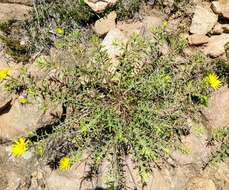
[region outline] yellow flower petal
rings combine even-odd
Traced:
[[[65,32],[64,29],[60,28],[56,28],[56,33],[62,36],[63,36]]]
[[[62,171],[69,170],[71,166],[71,161],[69,157],[65,157],[60,161],[59,166],[60,171]]]
[[[29,104],[29,100],[26,98],[22,98],[19,100],[20,104],[26,105],[24,104]]]
[[[18,139],[12,146],[12,150],[10,151],[12,151],[12,155],[15,157],[20,157],[24,155],[24,154],[28,149],[28,147],[29,141],[22,137],[23,138]]]
[[[4,80],[5,79],[9,76],[11,75],[11,70],[9,69],[3,69],[1,70],[0,71],[0,81]]]
[[[209,83],[210,87],[214,89],[215,90],[219,89],[222,85],[222,82],[217,75],[213,73],[214,74],[209,74],[207,78],[207,82]]]

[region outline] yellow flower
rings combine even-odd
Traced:
[[[209,74],[207,77],[207,81],[210,86],[211,87],[215,90],[219,89],[222,85],[222,82],[217,75],[213,73],[214,74]]]
[[[4,80],[5,79],[9,76],[11,75],[11,70],[9,69],[3,69],[1,70],[0,71],[0,81]]]
[[[29,104],[29,100],[26,98],[22,98],[19,100],[20,104],[25,105],[25,104]]]
[[[166,28],[168,27],[168,21],[164,21],[163,23],[163,27]]]
[[[59,164],[59,168],[61,172],[62,171],[69,170],[71,166],[71,161],[69,157],[66,157],[62,158],[62,159]]]
[[[63,36],[65,32],[64,29],[60,28],[56,28],[56,33],[62,36]]]
[[[12,150],[11,150],[14,157],[19,157],[23,156],[23,155],[28,149],[28,147],[29,141],[22,137],[23,138],[18,139],[12,146]]]

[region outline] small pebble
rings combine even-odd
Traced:
[[[148,0],[148,5],[153,6],[155,4],[155,0]]]

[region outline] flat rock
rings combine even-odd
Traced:
[[[229,188],[229,167],[228,162],[222,162],[220,163],[219,164],[214,175],[214,177],[218,180],[223,182],[223,183],[228,185]]]
[[[220,0],[218,1],[213,1],[212,4],[212,10],[217,14],[221,15],[226,18],[229,18],[229,0]]]
[[[204,171],[204,177],[213,179],[215,184],[217,185],[218,189],[226,190],[229,189],[229,160],[227,157],[224,162],[220,162],[218,163],[213,166],[211,165],[207,167]]]
[[[190,164],[194,164],[200,166],[204,163],[208,161],[211,156],[211,150],[208,146],[207,148],[207,136],[199,136],[195,134],[191,134],[189,135],[181,138],[183,145],[180,150],[175,150],[171,155],[171,157],[175,160],[177,164],[181,165]]]
[[[188,39],[189,40],[189,44],[192,45],[201,45],[207,43],[208,43],[209,39],[210,38],[205,35],[201,34],[192,34],[194,35],[190,35]]]
[[[97,35],[102,36],[108,33],[111,29],[116,27],[116,25],[115,21],[117,17],[117,15],[115,11],[112,12],[105,17],[100,19],[95,22],[94,28],[93,28]]]
[[[27,18],[28,18],[29,12],[33,9],[30,7],[25,5],[17,4],[4,3],[0,3],[0,22],[5,22],[11,20],[23,20]]]
[[[209,129],[217,129],[225,127],[229,125],[229,88],[226,86],[224,86],[214,93],[213,96],[209,99],[208,106],[207,108],[203,110],[204,117],[206,120],[206,124]]]
[[[127,20],[129,21],[121,21],[117,22],[117,28],[125,34],[128,38],[132,36],[133,34],[137,34],[139,35],[143,34],[144,28],[144,24],[142,22],[138,21],[135,22],[131,20]]]
[[[50,175],[46,177],[46,185],[49,190],[74,190],[78,189],[87,190],[95,189],[96,188],[96,184],[95,181],[91,181],[90,179],[85,179],[86,176],[89,169],[87,166],[84,165],[87,163],[83,162],[80,164],[75,164],[69,171],[63,172],[59,172],[58,170],[54,171],[52,171]]]
[[[170,169],[171,183],[171,190],[179,190],[183,188],[187,183],[190,179],[198,175],[199,171],[192,165],[185,165],[183,166],[178,166],[174,168]]]
[[[146,183],[143,187],[143,184],[139,175],[139,171],[138,168],[131,155],[128,155],[125,160],[125,162],[124,171],[126,180],[125,181],[126,184],[125,185],[131,189],[135,189],[150,190],[154,189],[163,190],[172,190],[172,184],[171,177],[170,173],[168,169],[164,168],[161,170],[156,168],[152,168],[152,172],[151,173],[150,172]]]
[[[137,166],[130,155],[128,156],[127,156],[125,160],[124,173],[126,186],[130,189],[154,190],[176,190],[180,189],[185,186],[186,183],[192,178],[197,175],[197,172],[195,168],[191,165],[177,166],[173,168],[174,167],[167,167],[169,168],[163,167],[162,169],[154,168],[152,166],[152,171],[149,175],[146,184],[143,186],[138,170]]]
[[[117,24],[117,28],[123,32],[126,36],[130,37],[134,34],[143,35],[147,37],[148,36],[152,36],[152,30],[157,27],[161,26],[163,22],[161,17],[155,14],[155,15],[148,16],[144,16],[141,22],[139,21],[127,20],[129,21],[119,21]]]
[[[212,32],[210,33],[214,34],[219,35],[217,34],[222,34],[224,32],[222,26],[222,24],[217,23],[212,30]]]
[[[128,39],[124,34],[124,33],[119,30],[120,29],[114,28],[110,30],[102,42],[102,46],[103,45],[105,50],[106,50],[108,54],[111,59],[111,63],[112,63],[109,68],[109,72],[113,73],[115,72],[118,65],[117,58],[122,52],[121,48],[116,44],[125,44],[128,40]]]
[[[222,14],[222,9],[221,5],[219,1],[213,1],[212,3],[212,7],[211,5],[213,11],[217,14]]]
[[[38,166],[37,159],[32,158],[28,160],[22,159],[24,158],[18,159],[16,159],[11,156],[11,146],[1,145],[0,146],[0,189],[3,190],[19,190],[17,189],[24,190],[31,190],[33,189],[29,189],[30,183],[30,177],[34,170],[37,170]],[[35,189],[38,190],[40,189]]]
[[[125,163],[123,171],[124,169],[125,173],[124,171],[124,177],[126,178],[125,182],[127,187],[129,187],[131,189],[142,189],[142,184],[141,177],[139,175],[138,169],[133,159],[133,156],[129,155],[127,155],[125,159]]]
[[[204,54],[209,55],[213,57],[217,57],[225,53],[225,46],[229,41],[229,34],[220,34],[222,35],[211,36],[208,43],[204,49],[203,48],[203,53],[206,53]]]
[[[189,123],[190,129],[191,127],[190,134],[186,136],[182,136],[181,139],[182,144],[181,144],[179,149],[172,152],[171,156],[176,163],[177,165],[182,166],[190,164],[191,165],[195,166],[202,167],[203,164],[208,162],[211,157],[211,153],[212,151],[211,147],[207,146],[208,134],[208,132],[206,128],[202,123],[198,123],[190,120]]]
[[[214,26],[217,22],[218,18],[219,17],[215,14],[209,9],[204,7],[198,6],[197,6],[195,10],[190,29],[190,32],[194,34],[207,34]]]
[[[199,177],[194,177],[196,178],[191,179],[183,190],[217,190],[215,185],[213,181],[210,179],[203,178]]]
[[[171,175],[169,171],[170,170],[164,169],[161,170],[157,169],[153,169],[152,174],[152,175],[149,179],[146,186],[142,189],[147,190],[157,189],[160,190],[171,190],[172,188],[172,180]]]
[[[103,12],[105,9],[113,6],[119,1],[117,0],[105,0],[107,1],[101,0],[85,0],[85,2],[94,12],[99,13]]]
[[[30,103],[22,105],[19,100],[21,98],[14,100],[11,107],[9,109],[6,113],[0,115],[0,138],[5,139],[14,139],[20,136],[24,136],[28,135],[29,132],[48,125],[53,123],[57,120],[59,119],[62,114],[62,108],[61,106],[53,105],[48,105],[48,111],[44,112],[42,109],[42,107],[44,103],[41,99],[37,98],[36,99],[36,100],[32,98],[28,98],[29,102]]]
[[[10,3],[19,4],[28,5],[32,5],[33,4],[33,0],[0,0],[0,3]]]
[[[222,24],[222,28],[224,33],[229,33],[229,24]]]
[[[120,55],[121,51],[121,49],[117,47],[114,43],[126,43],[128,39],[127,38],[119,29],[115,28],[109,31],[109,32],[104,39],[102,43],[102,45],[106,48],[108,53],[111,57],[115,57],[119,55]]]
[[[229,24],[221,24],[217,23],[213,29],[212,32],[212,34],[218,34],[216,35],[224,33],[229,33]]]
[[[145,30],[150,31],[155,28],[161,26],[163,22],[161,17],[157,15],[153,15],[151,16],[147,16],[143,17],[143,20],[142,21],[145,27]]]

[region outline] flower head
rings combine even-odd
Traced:
[[[25,105],[25,104],[29,104],[29,100],[26,98],[22,98],[19,100],[20,104]]]
[[[59,164],[59,168],[61,172],[62,171],[69,170],[71,166],[71,161],[69,157],[66,157],[62,158]]]
[[[219,89],[222,85],[222,82],[217,75],[213,73],[214,74],[209,74],[207,77],[207,81],[210,86],[211,87],[215,90]]]
[[[65,32],[63,28],[56,28],[56,33],[62,36],[66,33]]]
[[[5,79],[9,76],[11,75],[11,70],[9,69],[3,69],[1,70],[0,71],[0,81],[4,80]]]
[[[168,21],[164,21],[163,23],[163,27],[166,28],[168,27]]]
[[[23,138],[19,138],[12,146],[12,150],[11,150],[14,157],[19,157],[23,156],[23,155],[28,149],[28,147],[29,141],[22,137]]]

